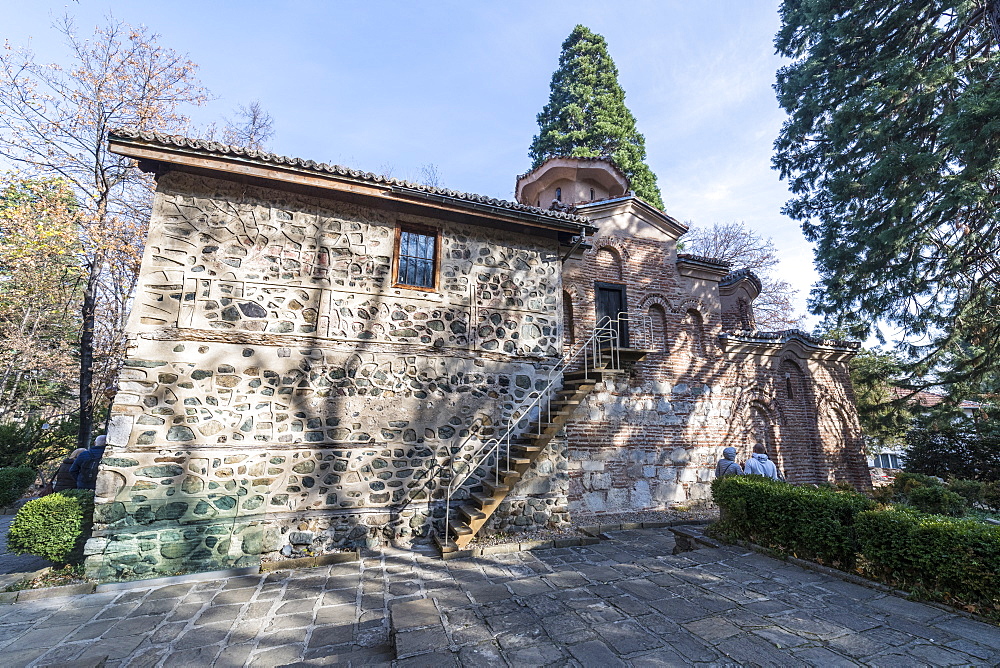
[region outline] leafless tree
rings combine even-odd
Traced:
[[[795,314],[793,299],[797,291],[788,282],[774,278],[771,274],[779,262],[777,251],[771,239],[763,237],[741,223],[734,222],[705,228],[692,227],[684,239],[685,251],[698,255],[715,258],[731,263],[734,270],[748,269],[754,272],[761,280],[763,287],[761,294],[754,302],[754,314],[758,328],[764,330],[778,330],[796,327],[801,324],[802,316]]]
[[[437,166],[433,163],[429,163],[421,166],[418,182],[429,187],[439,188],[443,187],[440,173]]]
[[[207,94],[196,78],[196,65],[184,55],[158,44],[158,34],[110,18],[88,38],[78,36],[71,18],[65,17],[53,25],[63,36],[70,53],[67,64],[40,64],[30,50],[8,46],[0,52],[0,156],[20,166],[28,176],[66,179],[75,193],[84,251],[84,285],[80,350],[80,446],[89,445],[94,405],[93,386],[113,376],[115,362],[122,357],[124,323],[141,256],[153,186],[151,177],[134,168],[132,160],[111,154],[107,149],[107,131],[124,126],[160,132],[182,132],[189,125],[183,107],[204,103]]]
[[[272,116],[264,110],[259,101],[255,100],[245,106],[240,105],[237,110],[235,119],[226,119],[225,126],[221,134],[221,141],[226,144],[258,150],[266,150],[268,141],[273,137],[274,133]]]

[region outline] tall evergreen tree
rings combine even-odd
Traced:
[[[781,9],[782,25],[775,41],[778,52],[794,61],[777,73],[776,92],[789,116],[775,144],[774,165],[789,182],[794,196],[785,212],[802,222],[807,237],[816,243],[816,264],[822,280],[810,299],[813,311],[841,320],[853,336],[864,338],[881,322],[893,326],[910,341],[910,375],[938,374],[935,381],[953,383],[1000,368],[1000,119],[999,0],[784,0]]]
[[[663,204],[656,177],[645,163],[646,155],[644,137],[637,131],[635,119],[625,104],[625,94],[618,82],[618,70],[609,54],[605,38],[578,24],[563,44],[558,67],[551,78],[549,102],[537,117],[540,131],[533,139],[529,152],[534,168],[550,158],[558,156],[581,157],[610,157],[628,177],[636,194],[662,210]]]

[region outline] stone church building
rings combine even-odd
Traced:
[[[664,508],[709,499],[714,466],[724,446],[736,446],[743,459],[762,442],[791,483],[846,481],[860,488],[870,485],[847,369],[857,345],[816,339],[797,331],[757,332],[752,309],[761,281],[716,260],[676,252],[686,226],[632,194],[626,176],[605,159],[555,158],[516,180],[516,203],[424,186],[334,166],[175,136],[119,130],[110,134],[110,148],[156,176],[157,187],[130,325],[130,352],[120,376],[97,491],[94,537],[86,544],[88,574],[105,580],[257,564],[260,560],[435,534],[442,551],[458,550],[482,532],[564,524],[576,514]]]

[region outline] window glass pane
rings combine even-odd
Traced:
[[[432,285],[432,271],[433,265],[431,260],[421,260],[420,263],[421,272],[418,280],[420,285],[428,287]]]
[[[400,231],[397,280],[399,284],[421,287],[434,288],[434,264],[436,249],[436,236],[408,231]]]
[[[410,276],[410,258],[401,255],[399,259],[399,265],[398,280],[400,283],[407,284],[411,283]]]

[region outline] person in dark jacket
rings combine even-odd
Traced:
[[[60,465],[52,480],[52,491],[57,492],[69,489],[75,489],[77,485],[75,474],[71,473],[71,467],[79,455],[87,451],[83,448],[78,448],[71,453]]]
[[[732,475],[743,475],[744,473],[739,464],[735,461],[737,452],[735,447],[726,447],[723,452],[723,458],[718,461],[715,474],[716,478],[720,478]]]
[[[79,455],[71,466],[69,471],[76,477],[76,488],[81,489],[96,489],[96,479],[99,465],[104,453],[106,444],[106,436],[102,435],[96,438],[93,446]]]

